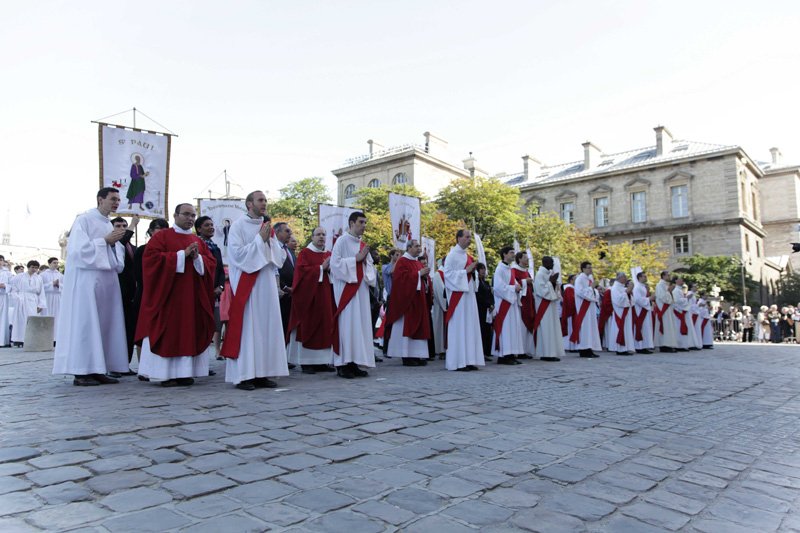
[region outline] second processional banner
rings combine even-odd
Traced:
[[[222,253],[223,260],[227,263],[228,254],[227,253],[229,232],[232,223],[247,213],[244,200],[236,199],[198,199],[198,216],[208,216],[212,219],[215,229],[215,233],[212,239],[220,249]]]
[[[169,164],[171,141],[171,135],[149,132],[104,124],[100,124],[100,187],[115,187],[120,191],[121,201],[117,214],[137,214],[148,217],[159,218],[167,218]]]
[[[421,217],[420,202],[419,198],[393,193],[389,193],[389,208],[392,227],[394,244],[395,248],[405,252],[407,243],[412,239],[420,240],[420,221]]]
[[[350,207],[337,206],[326,204],[319,204],[318,208],[319,226],[326,230],[326,237],[325,250],[331,251],[337,238],[349,229],[348,223],[348,219],[351,213],[358,210]]]

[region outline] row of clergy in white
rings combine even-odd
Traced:
[[[51,258],[48,264],[49,268],[40,272],[38,261],[29,261],[26,269],[16,274],[10,271],[4,259],[0,255],[0,346],[7,346],[12,343],[23,343],[28,316],[52,316],[56,321],[59,313],[63,276],[58,269],[59,261],[55,258]]]

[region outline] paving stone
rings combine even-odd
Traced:
[[[618,514],[601,523],[588,524],[588,531],[592,533],[605,533],[609,532],[620,533],[664,533],[666,530],[660,527],[653,526],[630,517]]]
[[[594,479],[600,482],[636,492],[644,492],[650,489],[656,485],[654,481],[640,477],[640,476],[612,471],[607,471],[599,474]]]
[[[124,470],[140,469],[150,465],[151,461],[141,456],[135,455],[124,455],[93,461],[85,464],[86,467],[99,474],[104,474]]]
[[[329,485],[329,488],[348,495],[358,500],[364,500],[382,493],[390,489],[390,485],[370,479],[352,478],[348,478]]]
[[[136,488],[130,490],[119,492],[107,497],[103,498],[100,503],[113,511],[120,512],[126,512],[135,511],[162,504],[172,501],[172,497],[164,491],[160,491],[147,488]]]
[[[141,455],[149,460],[153,463],[158,464],[178,462],[183,461],[186,457],[186,456],[174,450],[166,448],[144,451]]]
[[[234,500],[253,505],[270,502],[297,491],[297,489],[285,484],[270,480],[266,480],[242,485],[229,490],[223,494]]]
[[[28,462],[37,468],[44,469],[56,467],[73,465],[82,463],[96,459],[95,455],[90,454],[83,451],[69,451],[71,452],[57,453],[31,458]]]
[[[6,494],[4,493],[14,492],[27,489],[31,486],[30,482],[24,479],[16,477],[10,476],[4,476],[0,478],[0,494]]]
[[[490,469],[499,471],[512,476],[517,476],[530,473],[534,470],[534,466],[530,464],[509,459],[500,459],[498,460],[490,461],[484,464],[483,467]]]
[[[61,484],[51,485],[36,489],[32,491],[49,505],[55,505],[80,501],[88,501],[94,499],[90,491],[86,488],[73,482],[66,482]]]
[[[0,531],[7,533],[26,533],[39,532],[42,530],[27,523],[21,518],[0,518]]]
[[[271,504],[259,505],[246,509],[247,513],[256,517],[271,525],[283,526],[284,527],[293,525],[305,520],[309,517],[308,512],[283,503],[269,503]]]
[[[708,508],[708,512],[715,517],[738,524],[751,527],[756,528],[762,531],[775,530],[779,527],[783,518],[781,514],[767,511],[744,505],[729,499],[723,498],[711,504]]]
[[[788,513],[792,507],[786,501],[766,495],[760,493],[754,490],[736,489],[725,491],[724,497],[732,500],[747,506],[763,510],[782,513]]]
[[[407,526],[402,530],[408,533],[428,533],[432,532],[441,533],[474,533],[475,530],[463,524],[445,516],[436,515],[424,518]]]
[[[48,469],[33,471],[26,474],[26,477],[37,485],[42,486],[52,485],[62,483],[66,481],[74,481],[83,480],[91,477],[92,473],[88,470],[84,468],[76,466],[65,466]]]
[[[357,501],[349,496],[342,494],[328,488],[321,488],[300,492],[292,496],[291,503],[299,507],[305,508],[318,513],[325,513],[345,507]]]
[[[192,498],[220,491],[235,486],[235,482],[216,474],[203,474],[184,477],[165,482],[162,486],[166,489],[173,493],[179,498]]]
[[[117,490],[133,488],[154,483],[156,479],[142,471],[124,471],[110,474],[95,476],[85,482],[88,487],[101,494],[108,494]]]
[[[511,520],[514,525],[522,529],[539,533],[571,533],[586,532],[586,527],[583,521],[570,515],[556,512],[542,508],[536,508],[519,512],[513,516]]]
[[[258,481],[271,478],[285,473],[286,471],[269,464],[263,463],[250,463],[222,469],[217,473],[230,478],[239,483],[249,483],[254,481]]]
[[[690,521],[687,515],[670,510],[657,505],[643,502],[638,502],[622,508],[621,512],[626,515],[636,518],[644,522],[673,531],[680,529]]]
[[[513,515],[513,511],[496,505],[489,504],[479,500],[469,500],[447,508],[443,513],[462,521],[469,523],[470,525],[483,526],[504,522]]]
[[[303,524],[303,530],[314,531],[328,532],[335,531],[349,531],[362,533],[378,533],[384,531],[384,526],[379,522],[362,515],[348,511],[338,511],[340,512],[327,513],[316,519]]]
[[[370,474],[370,478],[376,481],[383,482],[398,487],[409,485],[426,479],[425,476],[412,472],[397,468],[391,468],[389,469],[377,470]]]
[[[327,463],[328,460],[308,454],[295,454],[291,455],[278,456],[270,460],[270,463],[286,470],[295,471],[303,470]]]
[[[752,527],[739,525],[732,522],[711,518],[705,519],[697,520],[691,522],[691,526],[694,531],[698,531],[704,533],[754,533]]]
[[[114,533],[121,532],[129,532],[133,533],[142,532],[159,532],[182,527],[188,525],[191,521],[175,512],[164,508],[154,508],[110,519],[102,523],[103,527]]]
[[[592,475],[592,472],[567,466],[556,464],[542,469],[537,472],[538,476],[550,478],[559,481],[567,483],[576,483],[583,480]]]
[[[414,488],[404,488],[390,494],[384,499],[388,503],[394,505],[418,514],[426,514],[437,510],[444,506],[446,502],[444,498],[432,492],[426,490]]]
[[[0,465],[0,476],[13,476],[26,473],[34,469],[32,467],[24,463],[4,463]]]
[[[657,490],[646,493],[643,497],[646,501],[660,506],[669,509],[691,515],[695,515],[701,512],[706,506],[705,502],[682,496],[663,490]]]
[[[203,441],[177,446],[177,449],[187,455],[195,457],[218,452],[225,450],[225,446],[215,442]]]
[[[559,513],[567,514],[578,518],[584,521],[596,521],[614,512],[617,506],[601,500],[577,494],[569,494],[565,493],[552,496],[541,501],[537,507]]]
[[[205,455],[191,459],[186,462],[186,466],[203,473],[207,473],[239,465],[246,462],[246,460],[236,455],[230,453],[223,452]]]
[[[218,533],[224,531],[232,531],[244,533],[259,533],[265,531],[266,527],[264,523],[253,518],[243,514],[236,513],[210,519],[197,524],[193,524],[181,530],[194,533]]]
[[[494,471],[482,468],[466,468],[454,472],[453,475],[478,484],[487,489],[490,489],[515,479],[510,476]]]
[[[690,471],[681,475],[679,479],[695,484],[716,489],[722,489],[727,488],[728,482],[720,478],[698,472]]]
[[[193,499],[178,503],[174,508],[183,513],[202,519],[206,519],[226,514],[241,508],[239,503],[218,494]]]
[[[371,500],[352,507],[353,510],[396,526],[414,519],[418,515],[404,509],[382,502]]]
[[[329,446],[310,450],[309,453],[334,462],[348,461],[362,456],[366,454],[366,451],[355,448],[351,446]]]
[[[164,464],[157,464],[144,469],[145,472],[164,479],[172,479],[189,475],[196,473],[195,471],[181,464],[169,463]]]
[[[457,477],[448,476],[444,477],[439,477],[432,479],[428,485],[428,489],[432,490],[444,495],[451,497],[465,497],[483,490],[484,486],[471,481],[465,480]]]
[[[31,493],[25,492],[12,492],[6,494],[0,495],[0,516],[4,516],[33,510],[38,508],[42,505]]]
[[[78,502],[49,508],[32,513],[27,516],[27,520],[38,527],[50,530],[61,530],[73,528],[77,526],[89,524],[104,519],[112,514],[108,511],[103,509],[91,503],[85,502]]]
[[[540,496],[511,488],[504,488],[500,487],[487,492],[482,495],[482,499],[502,506],[514,508],[527,508],[536,506],[540,500]]]
[[[21,461],[39,456],[40,455],[40,451],[34,448],[21,446],[13,447],[0,448],[0,463],[16,461]]]

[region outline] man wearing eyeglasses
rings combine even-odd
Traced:
[[[191,232],[196,216],[195,208],[190,204],[184,203],[177,206],[174,214],[175,222],[172,228],[157,232],[148,243],[142,260],[143,278],[143,293],[136,334],[137,341],[142,341],[139,375],[158,381],[165,387],[193,385],[195,377],[208,375],[209,358],[213,356],[214,349],[211,343],[215,329],[214,314],[214,278],[216,261],[204,242]]]

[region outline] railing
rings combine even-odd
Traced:
[[[356,165],[370,160],[411,150],[415,148],[425,152],[425,147],[422,145],[412,143],[388,148],[370,154],[366,154],[351,158],[345,160],[342,166],[344,167]]]

